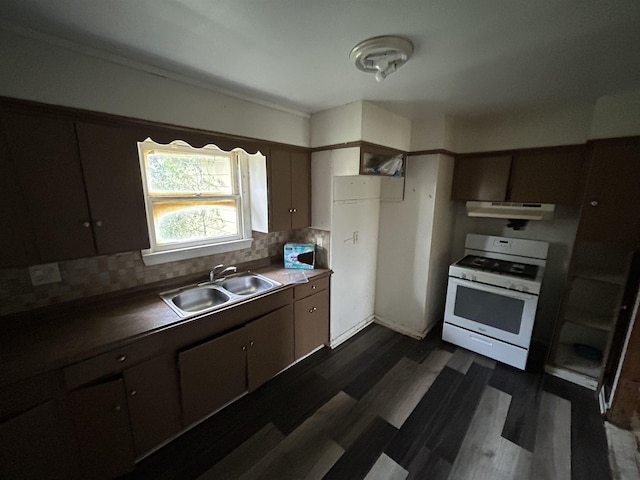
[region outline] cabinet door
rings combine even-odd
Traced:
[[[640,240],[640,216],[637,209],[640,201],[640,138],[636,137],[630,139],[622,139],[594,141],[591,149],[589,174],[577,236],[577,239],[604,242],[634,244]]]
[[[129,413],[136,453],[139,456],[145,453],[179,432],[182,426],[180,411],[179,396],[175,360],[173,354],[166,354],[147,361],[124,371],[124,378],[128,400]]]
[[[81,469],[83,478],[101,479],[112,478],[132,470],[134,466],[134,450],[129,423],[124,385],[122,379],[118,379],[75,391],[69,394],[69,404],[79,449]]]
[[[512,162],[507,200],[515,202],[528,202],[562,204],[578,204],[585,174],[584,166],[585,150],[583,146],[575,147],[561,147],[550,149],[539,149],[520,152],[516,154]]]
[[[0,224],[4,233],[0,236],[0,268],[34,265],[40,262],[35,247],[35,239],[28,216],[29,214],[26,202],[23,197],[16,166],[13,163],[7,146],[8,142],[0,123]]]
[[[90,256],[95,254],[95,250],[81,166],[79,160],[73,122],[69,118],[8,111],[2,113],[2,124],[8,144],[8,149],[22,194],[22,198],[33,229],[40,263]]]
[[[149,248],[149,242],[136,137],[119,127],[77,122],[76,129],[79,149],[87,191],[97,251],[98,254],[106,254]]]
[[[327,343],[329,338],[329,298],[327,290],[323,290],[315,294],[295,302],[294,312],[295,356],[296,360],[304,356],[322,345]]]
[[[311,188],[310,184],[311,174],[311,167],[309,154],[305,152],[292,152],[291,155],[291,203],[293,211],[291,218],[291,228],[296,229],[309,227],[310,223],[310,217],[311,203],[310,194]]]
[[[511,161],[511,155],[502,155],[500,156],[487,156],[459,157],[455,159],[455,163],[451,196],[452,200],[466,201],[470,200],[485,201],[506,201]]]
[[[66,429],[58,404],[55,400],[50,400],[0,425],[0,461],[2,477],[8,479],[40,479],[44,478],[53,479],[66,479],[72,477],[72,470],[70,466],[68,446],[72,442],[66,434]]]
[[[269,175],[268,180],[269,214],[270,231],[285,231],[291,229],[292,206],[291,189],[291,156],[290,152],[284,150],[272,149],[267,161]]]
[[[246,372],[247,365],[246,342],[246,334],[245,329],[240,329],[182,352],[179,355],[179,363],[184,425],[188,426],[206,416],[242,394],[247,390]]]
[[[287,305],[248,324],[246,328],[248,343],[248,382],[250,391],[254,390],[277,374],[282,370],[293,363],[294,357],[293,310],[292,305]]]

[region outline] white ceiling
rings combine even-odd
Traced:
[[[199,82],[244,96],[309,114],[357,100],[368,100],[413,119],[424,118],[434,112],[460,116],[489,114],[534,107],[591,104],[602,95],[640,88],[640,0],[184,0],[1,0],[0,5],[0,25],[71,42],[191,78]],[[415,52],[409,62],[379,85],[372,75],[358,71],[349,61],[349,51],[360,41],[373,36],[391,34],[406,36],[415,44]]]

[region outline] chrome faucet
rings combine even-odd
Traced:
[[[209,273],[209,282],[213,282],[225,276],[236,272],[237,268],[234,266],[230,266],[225,268],[223,264],[219,264],[214,267]]]

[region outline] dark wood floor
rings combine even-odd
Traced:
[[[244,397],[140,462],[127,479],[231,479],[240,478],[291,479],[314,478],[341,479],[393,479],[416,478],[441,479],[611,479],[605,431],[593,392],[541,373],[540,365],[530,365],[526,373],[442,342],[437,331],[420,342],[376,325],[372,325],[335,350],[323,349],[294,366],[256,391]]]

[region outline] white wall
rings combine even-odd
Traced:
[[[410,151],[416,152],[425,150],[440,149],[454,150],[453,139],[453,122],[451,118],[443,114],[434,112],[430,118],[412,122],[411,129],[411,142]]]
[[[0,83],[0,95],[59,105],[86,109],[131,117],[304,146],[309,146],[309,118],[226,95],[196,86],[156,75],[83,53],[52,45],[0,29],[0,57],[2,61],[2,79]]]
[[[454,159],[440,155],[409,157],[405,182],[405,197],[403,202],[381,203],[375,310],[377,321],[401,332],[420,338],[442,317],[439,313],[443,308],[447,279],[446,273],[450,256],[449,251],[453,220],[453,204],[449,199]]]
[[[638,90],[600,97],[596,103],[591,124],[590,139],[640,135],[640,89]]]
[[[589,137],[593,109],[593,105],[584,105],[567,108],[553,110],[543,109],[528,109],[523,111],[487,117],[465,118],[459,118],[453,121],[453,151],[457,153],[512,149],[534,147],[577,144],[585,143]]]
[[[338,107],[315,113],[311,116],[310,129],[310,139],[311,147],[321,147],[331,145],[335,145],[360,140],[362,131],[362,101],[354,102]]]
[[[387,111],[369,102],[362,102],[362,125],[361,140],[406,151],[410,149],[411,133],[411,121],[408,119],[393,113]]]
[[[448,269],[450,263],[456,208],[456,203],[450,200],[453,175],[454,161],[453,157],[438,154],[438,169],[435,193],[435,200],[429,260],[429,282],[427,286],[426,319],[428,329],[443,319],[447,287]]]

